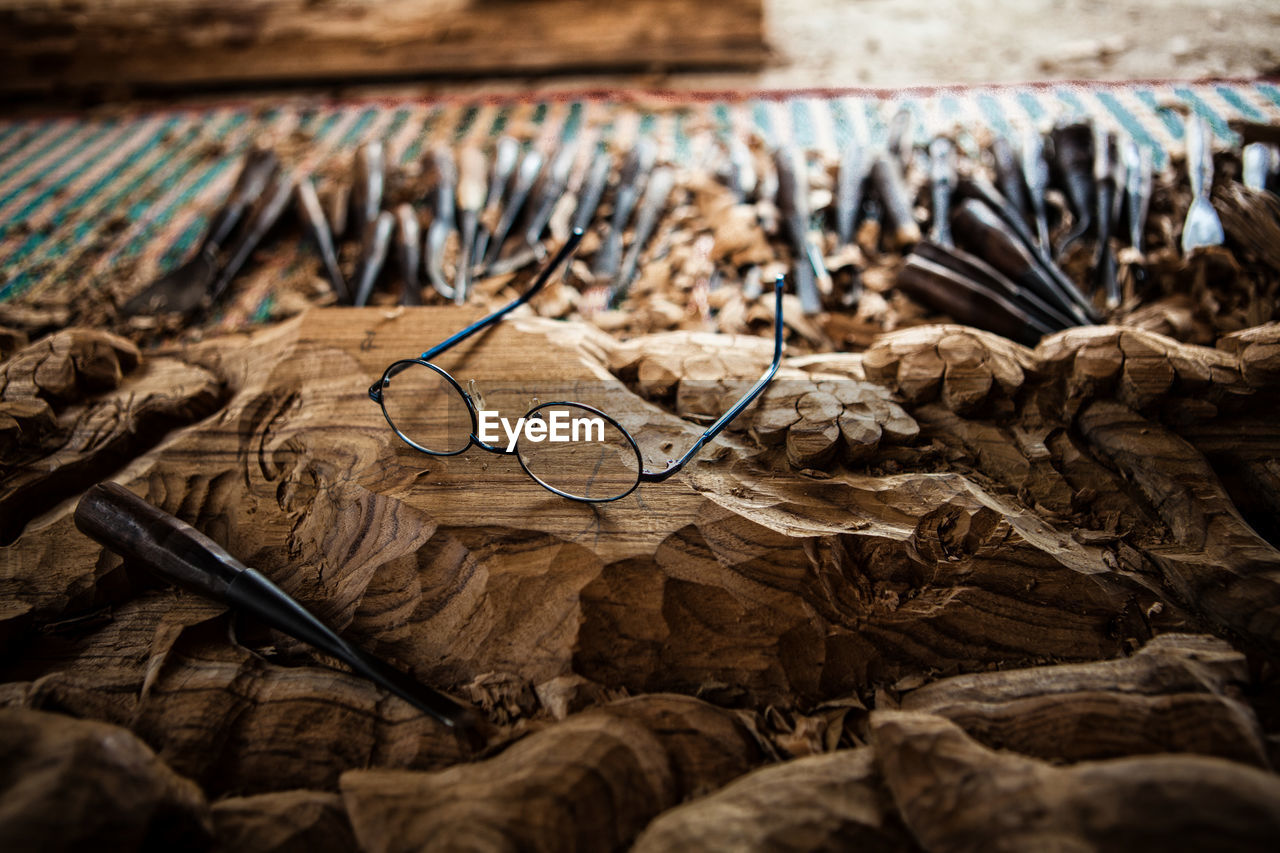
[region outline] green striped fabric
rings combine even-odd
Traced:
[[[346,158],[364,139],[384,138],[393,157],[408,163],[437,143],[478,143],[504,132],[527,138],[626,147],[642,134],[653,137],[668,160],[686,163],[705,156],[714,138],[732,134],[755,135],[768,144],[789,143],[831,155],[852,140],[873,146],[882,143],[894,114],[907,109],[921,140],[962,127],[961,145],[980,146],[986,137],[1080,115],[1128,135],[1151,150],[1159,167],[1181,146],[1183,122],[1175,109],[1186,107],[1206,118],[1222,146],[1236,143],[1228,122],[1237,119],[1268,122],[1280,121],[1280,87],[1266,81],[1144,84],[1071,84],[888,91],[833,91],[730,96],[632,95],[622,99],[597,98],[458,102],[386,101],[284,106],[270,110],[234,106],[99,118],[64,117],[0,120],[0,299],[49,297],[68,276],[87,276],[97,282],[137,279],[139,286],[176,261],[199,239],[207,218],[230,187],[238,156],[253,139],[279,140],[301,169],[313,169],[333,158]]]

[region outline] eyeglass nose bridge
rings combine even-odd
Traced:
[[[470,435],[473,445],[487,452],[509,456],[518,456],[518,451],[514,447],[509,451],[505,445],[509,439],[509,435],[506,440],[499,433],[499,441],[496,445],[487,443],[479,436],[480,428]],[[462,394],[472,411],[478,413],[486,409],[485,398],[474,379],[468,379]],[[537,397],[533,397],[534,403],[525,413],[521,421],[534,417],[541,419],[541,413],[538,409]],[[501,396],[505,393],[504,389],[499,389],[497,393]],[[501,423],[501,412],[499,415]]]
[[[519,457],[519,451],[514,447],[509,450],[504,446],[500,436],[498,445],[492,445],[482,440],[478,434],[474,433],[471,436],[471,441],[473,445],[485,451],[501,455],[512,456]],[[542,419],[541,412],[531,411],[527,412],[522,420],[526,420],[533,417]],[[474,406],[475,404],[468,394],[468,402]],[[481,399],[479,405],[483,408],[483,400]]]

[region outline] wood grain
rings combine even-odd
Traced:
[[[333,793],[303,790],[242,797],[227,797],[213,804],[211,811],[217,850],[236,851],[251,849],[321,853],[348,851],[354,848],[355,840],[340,796]]]
[[[955,724],[937,716],[903,712],[876,712],[872,718],[872,738],[886,783],[910,830],[926,849],[942,851],[1023,851],[1053,849],[1116,851],[1147,849],[1188,851],[1218,848],[1261,851],[1270,849],[1280,825],[1280,780],[1272,773],[1219,759],[1196,756],[1167,756],[1122,758],[1058,768],[1017,754],[992,752],[968,737]]]
[[[533,850],[703,847],[729,816],[765,850],[860,841],[897,849],[1029,849],[1047,840],[1105,850],[1108,837],[1190,844],[1212,830],[1245,848],[1274,829],[1275,551],[1274,531],[1249,525],[1271,496],[1237,507],[1246,480],[1222,473],[1234,465],[1265,484],[1280,425],[1261,415],[1277,398],[1276,329],[1260,326],[1203,348],[1127,327],[1068,330],[1030,349],[960,326],[923,326],[883,336],[867,353],[789,356],[768,392],[675,478],[600,507],[566,502],[532,483],[514,459],[473,450],[443,460],[414,451],[393,434],[366,390],[389,362],[414,355],[477,317],[470,307],[317,310],[255,334],[140,355],[79,333],[31,344],[5,363],[2,401],[29,404],[23,448],[96,448],[101,435],[125,448],[98,467],[54,466],[66,478],[0,549],[1,706],[122,726],[205,798],[190,811],[214,845],[408,847],[470,843]],[[618,341],[593,327],[521,315],[439,359],[489,407],[516,417],[537,401],[576,399],[610,412],[633,433],[650,468],[678,455],[760,374],[770,355],[766,340],[685,332]],[[163,584],[76,533],[70,517],[76,493],[106,475],[199,529],[280,585],[342,634],[427,682],[482,707],[493,727],[485,744],[470,744],[309,649]],[[162,399],[171,417],[140,430],[138,413]],[[823,761],[764,764],[854,746]],[[191,379],[162,398],[160,376]]]
[[[919,849],[899,821],[876,768],[874,749],[863,748],[798,759],[755,771],[711,795],[666,812],[647,827],[632,849],[640,853],[707,850],[800,851],[911,851]]]
[[[380,851],[483,849],[575,850],[624,848],[652,817],[690,795],[720,787],[756,762],[756,743],[731,714],[687,697],[652,695],[604,706],[523,738],[492,759],[432,774],[382,771],[354,771],[342,776],[342,793],[362,849]]]
[[[253,80],[310,80],[432,73],[442,74],[690,67],[758,67],[764,62],[763,11],[760,0],[733,0],[696,9],[678,0],[641,0],[616,7],[577,0],[504,0],[498,3],[460,0],[332,0],[328,2],[239,0],[213,4],[199,0],[124,0],[68,6],[32,0],[5,0],[0,7],[0,55],[5,56],[0,90],[32,91],[126,84],[158,86]]]
[[[117,849],[139,849],[149,844],[159,848],[207,843],[211,829],[207,803],[199,787],[175,773],[136,737],[122,729],[102,722],[74,720],[64,715],[22,709],[0,708],[0,844],[9,850],[29,849],[35,841],[41,849],[70,851],[105,845]]]
[[[1165,634],[1152,640],[1138,654],[1117,660],[965,675],[937,681],[906,694],[899,706],[904,710],[927,712],[947,717],[984,745],[1053,761],[1081,761],[1140,754],[1191,753],[1216,756],[1266,768],[1270,766],[1258,721],[1240,696],[1249,679],[1245,657],[1220,640],[1194,635]]]

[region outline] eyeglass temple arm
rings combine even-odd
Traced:
[[[664,469],[657,471],[642,471],[639,480],[649,482],[660,482],[669,478],[679,471],[702,447],[713,439],[746,408],[747,408],[772,380],[779,368],[783,351],[783,299],[784,277],[779,275],[775,282],[775,312],[774,327],[775,345],[773,359],[769,368],[753,386],[734,406],[713,423],[681,458],[670,461]]]
[[[476,322],[425,352],[419,357],[423,360],[429,360],[490,325],[494,324],[507,314],[530,300],[543,289],[559,266],[570,256],[583,238],[583,229],[575,228],[565,243],[527,291],[509,304],[486,317]]]

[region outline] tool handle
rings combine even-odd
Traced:
[[[429,205],[432,216],[432,222],[443,221],[448,223],[450,229],[454,228],[455,212],[455,194],[458,177],[456,163],[450,148],[438,148],[432,150],[424,160],[424,167],[430,176]]]
[[[384,148],[380,141],[372,140],[361,146],[357,151],[355,157],[355,181],[351,197],[354,230],[356,234],[362,234],[370,222],[374,221],[382,209],[386,178],[386,160]]]
[[[1124,150],[1124,157],[1126,173],[1127,219],[1130,235],[1130,245],[1141,252],[1148,211],[1154,183],[1153,168],[1150,150],[1130,140]]]
[[[339,267],[331,229],[311,178],[302,178],[295,187],[296,198],[301,219],[319,254],[327,275],[339,303],[344,304],[350,301],[351,295]]]
[[[842,151],[837,180],[836,203],[836,232],[840,245],[850,245],[854,239],[867,171],[865,152],[857,143],[851,143]]]
[[[730,186],[738,203],[748,203],[753,197],[758,185],[758,176],[752,154],[746,144],[741,138],[734,136],[728,142],[730,165]]]
[[[1032,128],[1024,131],[1021,143],[1020,159],[1024,180],[1028,193],[1036,230],[1035,241],[1040,249],[1047,252],[1050,244],[1045,196],[1050,180],[1050,166],[1044,155],[1044,140],[1040,133]]]
[[[189,525],[150,504],[117,483],[102,483],[91,488],[79,501],[74,517],[77,528],[110,550],[196,592],[252,616],[264,624],[311,645],[347,663],[358,674],[378,684],[449,726],[477,724],[475,713],[443,693],[426,686],[343,639],[263,575],[239,562],[219,545]]]
[[[788,219],[795,218],[806,223],[809,217],[807,189],[807,180],[801,177],[804,173],[799,162],[799,155],[791,149],[780,148],[775,151],[774,159],[777,176],[776,204],[781,214]],[[793,239],[801,239],[798,235],[793,235]]]
[[[258,202],[238,239],[229,250],[229,255],[225,265],[209,290],[207,303],[212,304],[223,294],[249,257],[277,221],[293,195],[294,182],[292,177],[278,170],[273,173],[272,182]]]
[[[215,215],[210,224],[200,247],[201,251],[218,252],[242,218],[245,212],[264,192],[271,177],[279,166],[279,161],[271,150],[255,148],[248,153],[233,187],[223,206]]]
[[[400,305],[421,305],[421,268],[422,246],[421,226],[417,214],[412,205],[404,203],[397,206],[394,212],[396,223],[396,247],[403,287],[401,292]]]
[[[507,200],[491,236],[487,249],[483,254],[483,264],[487,268],[497,261],[504,245],[535,184],[542,169],[544,158],[540,151],[533,149],[525,154],[509,190]]]
[[[573,163],[577,154],[577,147],[565,145],[556,155],[544,172],[541,184],[535,193],[527,220],[523,239],[526,246],[532,248],[536,246],[557,205],[567,188]]]
[[[495,146],[489,177],[486,184],[486,193],[484,203],[485,209],[492,209],[492,215],[496,217],[503,200],[507,195],[512,176],[520,159],[521,144],[511,136],[504,136],[499,138]]]
[[[195,528],[143,500],[117,483],[103,483],[94,486],[82,497],[75,511],[74,520],[78,529],[108,549],[194,591],[219,601],[225,600],[228,587],[247,568],[224,549]]]
[[[651,172],[656,162],[657,152],[653,142],[646,137],[642,137],[635,144],[624,161],[619,173],[619,187],[635,185]]]
[[[456,188],[457,196],[457,207],[460,212],[479,213],[485,199],[486,189],[485,159],[483,153],[478,148],[468,147],[459,152],[458,161],[458,176]]]
[[[885,219],[892,229],[893,240],[899,248],[919,242],[921,234],[918,224],[915,220],[911,199],[902,173],[896,161],[881,157],[873,165],[870,173],[872,184],[882,203]]]
[[[1206,120],[1198,115],[1188,118],[1186,130],[1186,154],[1188,175],[1193,197],[1207,197],[1213,183],[1213,159],[1211,143],[1212,132]]]
[[[654,170],[647,185],[645,194],[636,215],[636,223],[633,241],[622,261],[621,268],[610,285],[610,305],[616,305],[624,297],[636,273],[640,256],[652,234],[674,186],[674,172],[671,168],[661,167]]]
[[[1084,296],[1075,297],[1039,262],[1039,258],[1007,223],[999,212],[980,199],[971,197],[964,200],[956,209],[952,217],[953,234],[960,244],[1017,283],[1035,292],[1069,314],[1080,325],[1089,325],[1090,319],[1079,302]]]
[[[930,239],[942,246],[950,246],[954,244],[950,228],[950,215],[956,170],[954,146],[945,137],[939,137],[932,142],[929,148],[930,162],[930,180],[933,211],[933,220]]]
[[[395,215],[388,211],[382,211],[372,222],[367,225],[362,236],[361,257],[355,277],[355,293],[353,304],[357,308],[367,305],[385,262],[396,225]]]
[[[611,224],[612,230],[621,232],[630,220],[634,209],[641,199],[641,195],[656,162],[656,152],[651,142],[647,139],[641,139],[634,146],[624,161],[619,174],[619,179],[615,193],[613,214]]]
[[[599,150],[592,161],[589,172],[578,194],[577,204],[571,220],[571,229],[580,229],[585,231],[590,224],[602,198],[612,166],[612,161],[608,154]]]

